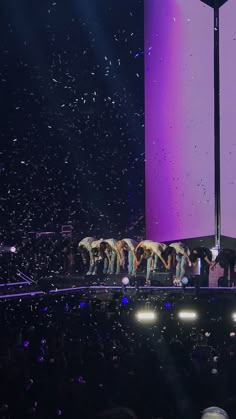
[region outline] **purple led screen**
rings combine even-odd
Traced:
[[[213,10],[198,0],[145,0],[145,103],[146,191],[146,237],[158,241],[165,241],[212,235],[214,231],[214,91],[213,64]]]
[[[236,26],[235,22],[236,12],[236,4],[234,0],[228,0],[220,10],[220,78],[221,100],[221,215],[222,235],[232,237],[236,237],[236,149]]]

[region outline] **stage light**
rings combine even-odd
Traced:
[[[147,322],[156,320],[157,317],[156,312],[152,311],[140,311],[136,313],[136,317],[138,321],[144,322],[148,321]]]
[[[167,300],[164,304],[164,307],[168,310],[172,308],[172,303],[168,301]]]
[[[0,253],[15,253],[16,251],[16,247],[14,246],[10,246],[0,245]]]
[[[183,285],[187,285],[189,281],[187,277],[183,277],[181,281]]]
[[[83,308],[86,307],[87,303],[84,301],[80,301],[79,306],[81,307],[79,308]]]
[[[122,283],[125,287],[126,286],[129,284],[129,278],[127,277],[123,277],[122,279]]]
[[[178,313],[178,317],[183,320],[193,320],[197,319],[197,313],[194,311],[190,311],[191,310],[187,311],[181,311]]]
[[[128,304],[129,301],[127,297],[126,296],[122,296],[120,300],[121,304]]]
[[[235,321],[236,323],[236,313],[235,311],[232,315],[233,321]]]
[[[45,313],[48,312],[48,307],[42,307],[41,310],[41,312]]]

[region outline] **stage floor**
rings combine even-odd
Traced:
[[[151,285],[145,285],[145,275],[139,275],[135,277],[130,277],[130,282],[129,286],[125,287],[122,284],[122,278],[126,275],[109,275],[105,277],[91,276],[80,276],[77,274],[60,275],[51,275],[48,277],[42,279],[37,283],[27,277],[23,281],[20,277],[18,281],[15,280],[8,284],[0,283],[0,300],[33,296],[39,296],[61,294],[66,293],[89,292],[101,293],[112,292],[122,292],[133,293],[137,291],[145,293],[186,293],[196,295],[196,293],[217,293],[221,292],[233,294],[236,294],[236,286],[230,287],[223,287],[213,286],[217,285],[217,281],[210,280],[210,287],[201,287],[197,290],[195,286],[178,287],[168,284],[163,283],[162,286],[156,285],[152,283]],[[220,275],[217,272],[217,279]]]

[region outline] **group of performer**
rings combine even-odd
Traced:
[[[120,240],[110,239],[97,239],[93,237],[86,237],[79,242],[79,250],[85,263],[88,262],[88,266],[87,275],[95,275],[101,272],[104,274],[118,274],[122,272],[126,272],[130,275],[135,275],[143,269],[146,273],[146,283],[150,283],[151,272],[170,272],[173,276],[175,286],[182,285],[182,280],[186,274],[186,270],[191,266],[193,271],[198,264],[199,270],[198,274],[201,278],[201,286],[208,286],[209,274],[209,268],[214,269],[218,263],[224,270],[224,275],[228,277],[228,269],[230,272],[230,281],[234,281],[234,266],[236,258],[235,250],[229,249],[222,249],[213,263],[212,258],[212,253],[210,249],[205,247],[197,247],[190,250],[184,243],[178,242],[167,244],[156,242],[149,240],[144,240],[138,243],[134,240],[130,238],[125,238]]]

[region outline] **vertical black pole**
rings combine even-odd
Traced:
[[[215,245],[218,249],[220,248],[221,230],[221,213],[220,190],[220,73],[219,50],[219,1],[215,0],[214,7],[214,152],[215,174]]]

